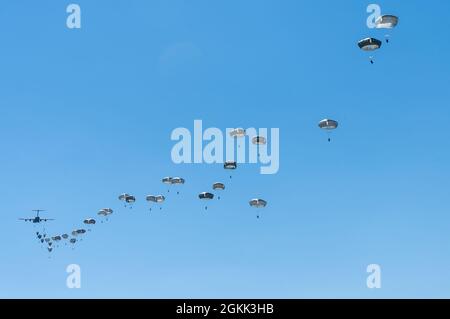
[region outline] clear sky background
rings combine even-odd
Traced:
[[[449,133],[450,3],[445,0],[421,1],[377,1],[383,12],[400,16],[399,27],[391,32],[391,42],[376,53],[374,66],[355,43],[366,36],[384,37],[385,32],[366,28],[368,1],[228,0],[77,1],[82,10],[82,30],[69,30],[66,26],[66,1],[4,1],[0,6],[0,190],[1,196],[0,297],[109,297],[166,298],[265,297],[285,298],[318,297],[450,297]],[[206,214],[196,193],[209,190],[213,181],[229,181],[221,165],[176,165],[172,163],[170,133],[176,127],[192,128],[194,119],[202,119],[204,127],[280,127],[280,172],[267,177],[258,174],[259,165],[241,165],[220,201],[214,201]],[[48,209],[44,216],[58,219],[47,225],[47,231],[53,235],[81,227],[83,218],[92,217],[104,206],[116,209],[108,224],[98,224],[74,250],[62,246],[50,256],[34,237],[41,227],[17,221],[32,214],[31,208]],[[182,176],[187,181],[179,197],[170,192],[163,210],[150,213],[144,195],[167,191],[160,181],[165,175]],[[67,289],[65,267],[73,262],[82,266],[82,289]],[[372,290],[366,288],[366,265],[378,263],[382,270],[382,289]],[[327,116],[341,122],[330,144],[316,123]],[[247,201],[254,197],[263,197],[270,203],[259,221]],[[126,191],[139,198],[134,210],[124,209],[116,197]]]

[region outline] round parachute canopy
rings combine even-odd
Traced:
[[[224,164],[224,169],[233,169],[233,170],[237,168],[237,163],[234,161],[226,161]]]
[[[121,199],[126,201],[124,202],[130,203],[134,203],[136,201],[136,197],[135,197],[132,195],[128,195],[123,199]]]
[[[378,17],[375,22],[376,28],[381,29],[391,29],[396,27],[398,23],[399,19],[397,16],[391,15],[384,15],[379,17]]]
[[[74,230],[74,232],[73,230],[71,234],[74,236],[77,236],[78,234],[77,230]]]
[[[68,234],[64,234],[60,236],[64,239],[68,239],[69,235]]]
[[[170,177],[166,177],[162,179],[162,181],[164,184],[168,184],[168,185],[172,184],[172,179],[174,178]]]
[[[83,222],[85,223],[83,224],[92,225],[96,223],[95,219],[89,218],[90,219],[85,219]]]
[[[126,198],[130,196],[130,195],[126,193],[122,193],[124,194],[119,195],[118,199],[122,201],[126,200]]]
[[[214,191],[215,190],[225,190],[225,185],[223,183],[217,182],[218,183],[214,183],[212,187]]]
[[[51,241],[51,239],[49,238],[45,238],[45,242],[47,242],[47,243]]]
[[[98,213],[98,215],[108,216],[109,215],[113,213],[113,210],[110,208],[105,208],[101,209]]]
[[[203,192],[199,194],[199,199],[206,200],[210,200],[214,198],[214,194],[206,192]]]
[[[232,130],[231,130],[229,134],[230,134],[231,137],[239,138],[247,136],[246,135],[246,130],[242,128],[236,128]]]
[[[267,143],[267,141],[265,137],[261,136],[255,136],[254,138],[253,136],[252,142],[253,144],[258,145],[266,145]]]
[[[159,203],[163,203],[165,201],[165,197],[162,195],[148,195],[146,198],[147,201],[152,202]]]
[[[373,38],[367,38],[360,40],[358,43],[359,48],[365,51],[373,51],[378,49],[381,47],[382,43],[380,40]]]
[[[49,252],[52,252],[53,248],[49,247],[47,248]]]
[[[323,119],[325,120],[321,120],[318,125],[319,127],[319,128],[327,130],[333,130],[337,128],[338,126],[338,122],[334,120],[328,119]]]
[[[124,201],[128,203],[132,203],[136,201],[135,197],[126,193],[123,193],[125,194],[121,194],[118,198],[120,199],[118,200]]]
[[[60,241],[61,240],[61,236],[58,235],[51,238],[53,239],[51,240],[56,241]]]
[[[75,231],[79,234],[82,234],[86,233],[86,230],[84,229],[79,229]]]
[[[70,239],[70,243],[75,244],[77,240],[78,239],[72,238]]]
[[[251,199],[249,203],[251,207],[258,208],[262,208],[266,207],[267,203],[265,200],[261,199]]]
[[[184,184],[185,182],[185,180],[183,178],[179,177],[174,177],[173,179],[172,177],[171,184]]]

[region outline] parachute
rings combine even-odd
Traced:
[[[105,217],[108,222],[108,216],[112,214],[113,212],[114,211],[110,208],[105,208],[101,209],[98,213],[98,215]],[[100,222],[103,223],[103,221]]]
[[[246,136],[246,130],[242,128],[235,128],[229,132],[230,136],[236,138],[241,138]]]
[[[383,43],[379,40],[374,38],[367,38],[360,40],[358,43],[359,48],[364,51],[368,51],[369,52],[374,51],[380,48],[382,44]],[[371,64],[373,64],[374,63],[373,58],[371,55],[370,60]]]
[[[68,239],[69,235],[67,234],[63,234],[60,236],[64,239]]]
[[[170,190],[170,186],[174,183],[172,183],[173,178],[171,177],[165,177],[162,179],[162,183],[168,185],[167,191],[169,194]]]
[[[385,15],[378,17],[375,22],[375,27],[378,29],[392,29],[396,27],[398,23],[398,17],[393,15]],[[385,39],[386,43],[389,43],[389,34],[386,34]]]
[[[324,119],[320,121],[318,125],[320,129],[326,130],[329,133],[338,127],[338,122],[334,120],[328,119]],[[328,142],[332,141],[331,140],[330,136],[329,138],[328,136]]]
[[[162,195],[149,195],[145,197],[148,202],[153,202],[157,204],[161,204],[165,201],[165,197]],[[160,207],[160,211],[162,208],[163,207]],[[151,207],[150,210],[151,212]]]
[[[71,238],[69,242],[73,245],[77,242],[77,239],[75,238]],[[75,247],[72,247],[72,251],[74,248]]]
[[[174,185],[183,185],[185,182],[186,181],[182,178],[180,177],[173,177],[171,181],[171,184]],[[177,191],[177,194],[179,194],[179,191]]]
[[[233,170],[237,168],[237,163],[234,161],[226,161],[224,165],[224,168],[227,169],[233,169]]]
[[[252,142],[253,144],[258,146],[258,147],[262,145],[266,145],[267,143],[267,139],[265,137],[261,136],[256,136],[252,138]],[[260,154],[258,149],[258,157],[260,157]]]
[[[213,184],[213,190],[225,190],[225,185],[223,183],[217,182]]]
[[[117,198],[120,198],[118,199],[125,202],[124,207],[127,207],[127,204],[130,204],[130,209],[132,208],[132,204],[136,201],[136,198],[132,195],[130,195],[126,193],[123,194],[122,194]]]
[[[237,167],[237,163],[234,161],[226,161],[224,164],[224,169],[229,170],[235,170]],[[231,180],[232,176],[230,173],[230,178]]]
[[[256,198],[258,199],[253,199],[249,201],[250,206],[254,208],[258,209],[257,217],[259,220],[260,216],[260,210],[261,208],[265,208],[267,205],[267,201],[263,200],[264,199],[260,199]]]
[[[382,43],[380,40],[373,38],[367,38],[360,40],[358,43],[359,48],[363,50],[364,51],[373,51],[378,49],[381,47]]]
[[[203,192],[199,194],[199,199],[209,201],[207,200],[212,200],[214,198],[214,194],[207,192]],[[209,207],[205,206],[205,210],[209,209],[207,208]]]
[[[215,190],[225,190],[225,185],[223,183],[217,182],[213,184],[212,189]],[[218,200],[220,200],[220,196],[218,196]]]
[[[392,29],[396,27],[398,23],[399,19],[397,16],[391,15],[383,15],[379,17],[378,17],[375,22],[375,25],[377,29]]]
[[[256,136],[252,138],[252,143],[256,145],[266,145],[267,143],[267,139],[265,137],[261,136]]]
[[[85,219],[83,222],[84,224],[91,225],[96,224],[96,223],[95,219],[91,218],[87,218],[89,219]]]
[[[229,133],[231,137],[236,139],[239,138],[244,138],[246,135],[246,130],[242,128],[236,128],[232,130]],[[240,144],[238,142],[238,148],[240,148]]]
[[[110,208],[105,208],[101,209],[98,213],[98,215],[108,216],[109,215],[113,213],[113,210]]]

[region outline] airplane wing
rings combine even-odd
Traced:
[[[28,221],[32,220],[31,219],[25,218],[19,218],[19,220]]]
[[[50,219],[46,218],[44,219],[40,219],[45,222],[48,221],[52,221],[55,219]]]

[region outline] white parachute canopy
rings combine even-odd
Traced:
[[[148,202],[152,202],[157,204],[161,204],[165,201],[165,197],[162,195],[149,195],[145,197]],[[163,207],[160,207],[160,211],[162,208]],[[149,210],[151,211],[152,209],[150,208]]]
[[[337,128],[339,124],[338,123],[336,120],[328,119],[324,119],[320,121],[318,125],[320,129],[327,131],[329,133]],[[328,142],[332,141],[331,140],[330,136],[329,138],[328,136]]]
[[[260,209],[265,208],[267,205],[267,201],[263,199],[257,198],[256,198],[249,201],[249,205],[254,208],[258,209],[257,217],[259,220],[260,216]]]
[[[136,201],[136,198],[134,196],[127,193],[123,193],[118,197],[119,199],[120,200],[125,202],[124,206],[126,207],[128,203],[129,205],[130,203],[130,209],[132,208],[132,204]]]
[[[212,187],[214,191],[215,190],[225,190],[225,185],[223,183],[217,182],[215,183],[214,183]]]
[[[212,189],[216,191],[218,190],[222,191],[225,190],[225,186],[224,184],[220,182],[217,182],[212,185]],[[217,196],[217,198],[219,201],[221,197],[219,196]]]
[[[397,16],[391,15],[382,15],[376,19],[375,24],[376,28],[381,29],[392,29],[396,27],[398,23],[399,19]]]
[[[246,136],[246,130],[242,128],[236,128],[232,130],[231,129],[230,133],[229,133],[231,137],[237,138],[241,138]]]
[[[267,143],[267,139],[265,137],[261,136],[256,136],[252,138],[252,143],[255,145],[266,145]]]
[[[98,215],[101,215],[106,217],[107,216],[112,214],[113,212],[114,211],[110,208],[104,208],[100,210],[99,209]]]
[[[207,192],[203,192],[198,195],[199,199],[207,201],[212,200],[214,198],[214,194]],[[209,207],[205,206],[205,210],[209,209],[207,208]]]

